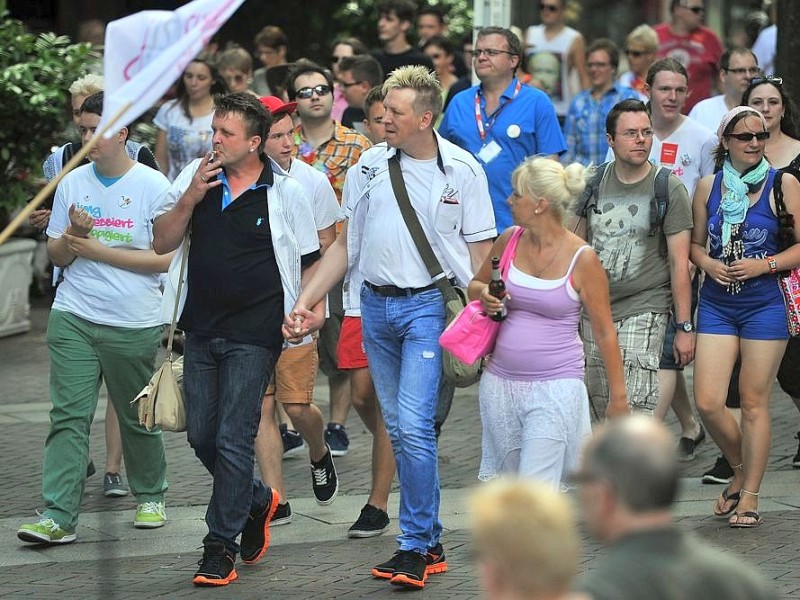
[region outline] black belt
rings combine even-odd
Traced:
[[[410,296],[435,289],[437,287],[435,283],[430,284],[426,286],[417,288],[404,288],[391,285],[375,285],[367,281],[364,281],[364,285],[379,295],[386,297],[397,297]],[[450,282],[453,286],[455,284],[455,280],[451,278]]]

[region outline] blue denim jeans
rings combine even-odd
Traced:
[[[441,348],[437,340],[444,328],[445,310],[441,293],[436,289],[405,297],[383,297],[363,285],[361,292],[361,305],[364,345],[381,410],[392,445],[400,484],[399,524],[401,532],[397,539],[401,550],[411,550],[423,553],[439,542],[442,526],[438,518],[440,497],[437,448],[434,425],[441,370]]]
[[[260,418],[262,400],[267,383],[271,377],[279,350],[187,333],[184,358],[184,384],[187,419],[187,438],[196,455],[213,477],[212,495],[205,515],[209,532],[203,542],[222,541],[229,550],[238,553],[237,537],[243,529],[250,513],[262,511],[268,499],[268,489],[259,481],[254,479],[254,442]]]

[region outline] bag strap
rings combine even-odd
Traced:
[[[178,284],[176,292],[176,298],[168,337],[167,348],[167,360],[172,361],[172,350],[174,337],[176,329],[176,324],[182,289],[184,282],[184,276],[188,258],[188,247],[190,234],[187,231],[182,244],[182,256]]]
[[[500,260],[501,277],[505,280],[507,277],[508,271],[513,260],[516,254],[516,247],[525,229],[519,226],[515,226],[512,234],[507,243]]]
[[[402,216],[420,255],[434,283],[447,301],[457,299],[457,294],[447,278],[427,238],[409,198],[402,174],[398,149],[388,162],[391,185]]]

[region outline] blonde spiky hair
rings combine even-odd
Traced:
[[[435,74],[429,71],[424,66],[406,66],[393,70],[383,85],[382,90],[385,96],[391,89],[410,89],[416,92],[413,104],[415,114],[420,115],[429,110],[432,114],[432,121],[436,121],[442,110],[443,101],[442,96],[442,89]]]
[[[104,81],[103,77],[95,74],[88,74],[78,79],[71,84],[68,91],[72,96],[90,96],[95,94],[104,90]]]

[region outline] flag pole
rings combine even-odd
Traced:
[[[99,132],[94,135],[67,163],[58,174],[43,187],[37,194],[17,215],[0,234],[0,245],[4,243],[20,226],[24,224],[30,214],[48,198],[54,191],[59,182],[72,170],[79,165],[107,131],[111,129],[132,104],[132,102],[128,102],[120,109],[109,123]]]

